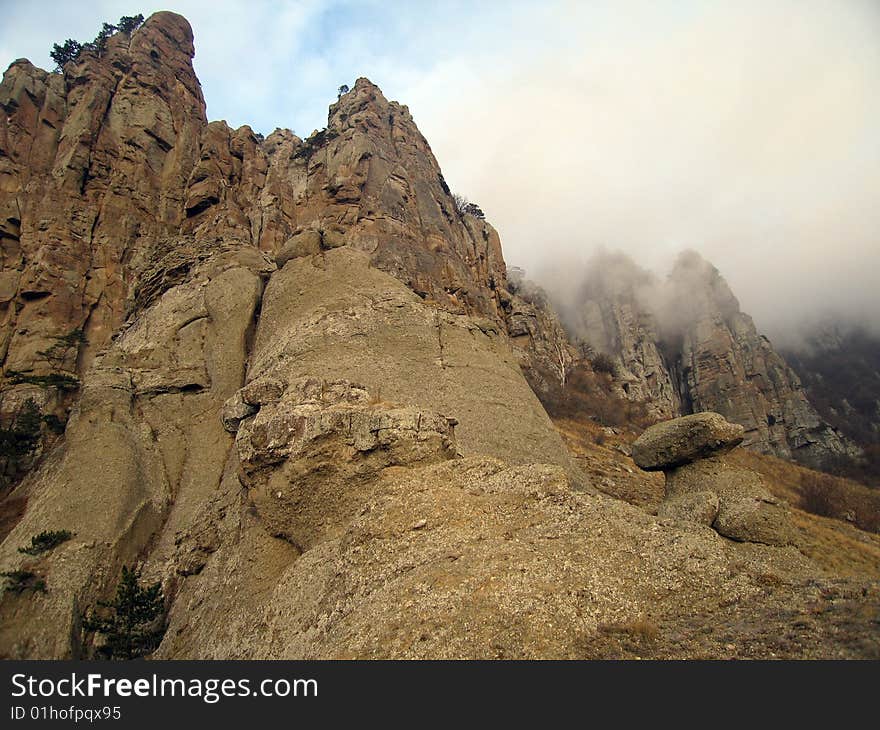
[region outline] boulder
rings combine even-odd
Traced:
[[[712,526],[718,514],[720,506],[720,498],[715,492],[706,490],[680,495],[675,498],[664,501],[658,509],[658,516],[668,518],[693,522],[707,526]]]
[[[793,535],[785,507],[767,489],[761,476],[755,472],[729,463],[723,456],[743,440],[743,427],[728,422],[717,413],[705,412],[679,418],[651,426],[632,445],[632,455],[635,463],[646,471],[663,470],[666,482],[666,497],[658,509],[658,516],[710,526],[719,534],[732,540],[781,546],[792,543]]]
[[[633,459],[638,466],[646,471],[665,470],[717,454],[726,453],[742,442],[744,434],[743,427],[729,422],[717,413],[705,412],[677,418],[651,426],[633,443],[632,450]]]
[[[714,456],[666,471],[666,500],[658,511],[664,516],[675,517],[711,526],[722,536],[738,541],[780,545],[790,544],[793,537],[784,505],[771,494],[760,475],[753,471],[730,464],[722,456]],[[714,501],[715,505],[713,519],[707,519],[712,510],[706,505]],[[707,501],[707,495],[713,498]]]
[[[298,233],[287,240],[275,258],[276,265],[280,268],[289,260],[320,253],[322,237],[320,232],[315,230],[308,230]]]

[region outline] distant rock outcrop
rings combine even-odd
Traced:
[[[796,374],[773,348],[768,339],[758,333],[751,318],[740,310],[738,301],[716,269],[692,251],[679,257],[667,281],[662,283],[621,255],[598,257],[569,317],[571,328],[593,346],[614,356],[619,364],[619,379],[628,397],[651,402],[656,413],[664,417],[711,410],[744,427],[746,447],[818,467],[839,456],[857,456],[860,451],[834,428],[822,421],[806,395]]]

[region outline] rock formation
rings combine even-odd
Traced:
[[[786,361],[790,363],[804,384],[807,394],[823,419],[832,424],[853,441],[866,450],[875,483],[880,477],[880,385],[880,335],[865,326],[842,325],[833,321],[827,321],[793,334],[783,351]]]
[[[577,351],[543,289],[526,278],[523,271],[513,267],[508,278],[507,289],[501,293],[500,299],[510,341],[531,386],[540,395],[548,390],[547,378],[552,378],[556,384],[563,384],[569,372],[576,363],[584,367],[583,355]]]
[[[663,470],[666,480],[666,497],[658,512],[661,516],[687,520],[710,526],[721,535],[735,540],[780,545],[791,543],[793,536],[784,508],[763,484],[760,476],[754,472],[730,465],[723,456],[743,441],[743,427],[728,422],[717,413],[702,412],[663,422],[650,427],[633,443],[632,453],[635,463],[645,471]]]
[[[205,258],[215,241],[236,242],[261,250],[280,263],[345,245],[366,252],[375,266],[401,279],[414,291],[452,312],[477,314],[501,324],[498,293],[504,290],[505,269],[497,233],[484,220],[458,212],[434,157],[405,107],[385,100],[378,88],[363,78],[331,108],[328,128],[303,141],[287,130],[278,130],[262,141],[247,127],[232,131],[222,122],[207,123],[204,100],[190,61],[195,50],[189,23],[173,13],[157,13],[131,36],[113,35],[101,56],[87,50],[61,74],[49,74],[20,59],[7,70],[0,91],[0,250],[2,254],[0,354],[6,378],[3,401],[7,415],[17,409],[24,396],[36,398],[43,413],[65,419],[77,380],[126,319],[183,276],[196,258]],[[38,391],[28,387],[38,380],[51,386]]]
[[[821,420],[805,394],[800,380],[766,338],[758,333],[751,318],[740,310],[738,302],[716,268],[691,251],[679,257],[667,281],[662,284],[621,255],[599,257],[583,287],[582,296],[570,317],[572,329],[594,347],[618,358],[621,381],[628,397],[650,402],[657,414],[663,417],[713,410],[745,428],[745,445],[756,450],[818,467],[840,456],[858,456],[859,450],[836,430]]]
[[[208,120],[193,69],[190,25],[178,15],[162,11],[130,36],[114,35],[100,56],[88,51],[54,75],[17,60],[0,83],[0,188],[4,373],[2,409],[34,400],[44,431],[58,431],[5,503],[24,508],[0,547],[2,570],[27,570],[45,582],[47,591],[0,592],[0,657],[89,657],[97,638],[83,628],[82,615],[112,593],[123,565],[138,563],[146,580],[161,581],[167,605],[166,630],[156,655],[165,658],[459,657],[582,658],[607,655],[608,627],[634,624],[648,613],[667,629],[669,656],[727,652],[717,640],[684,649],[676,637],[692,631],[681,602],[711,623],[735,604],[771,621],[782,605],[801,612],[822,596],[817,566],[796,550],[734,543],[701,526],[664,520],[593,490],[522,375],[520,364],[550,350],[552,313],[519,301],[505,287],[506,272],[497,234],[482,218],[457,212],[436,162],[408,112],[363,78],[330,109],[328,128],[304,140],[283,129],[266,137]],[[43,530],[70,530],[73,538],[37,557],[18,550]],[[815,631],[779,654],[826,655]],[[769,596],[759,578],[768,574],[785,587]]]
[[[580,298],[567,314],[573,331],[597,352],[608,354],[617,360],[616,380],[621,384],[622,395],[633,400],[644,401],[657,418],[668,418],[683,412],[682,396],[672,374],[672,366],[663,347],[659,325],[652,303],[656,297],[656,282],[650,274],[640,269],[627,257],[617,254],[608,254],[595,259],[582,286]]]

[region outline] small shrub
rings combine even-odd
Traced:
[[[30,460],[38,444],[41,431],[41,413],[34,399],[28,399],[12,417],[10,422],[0,425],[0,486],[6,487],[30,466]]]
[[[47,593],[47,587],[43,578],[30,571],[24,570],[14,570],[0,573],[0,575],[6,579],[6,586],[7,590],[13,593],[20,594],[27,591]]]
[[[806,511],[818,515],[828,517],[835,517],[837,513],[834,496],[835,485],[832,479],[826,475],[815,473],[806,473],[801,476],[800,499],[800,506]]]
[[[481,208],[477,204],[470,202],[464,207],[463,211],[464,213],[475,217],[481,220],[485,220],[485,215]]]
[[[465,196],[455,192],[452,196],[455,208],[459,215],[471,215],[481,220],[485,220],[485,215],[478,205],[469,201]]]
[[[82,44],[72,39],[68,39],[62,44],[54,44],[50,56],[56,64],[56,70],[61,70],[68,62],[76,60],[79,56],[83,49]]]
[[[880,532],[880,493],[876,490],[823,473],[807,472],[801,476],[800,495],[800,507],[810,513],[826,517],[847,520],[860,529],[871,532]]]
[[[21,553],[35,556],[46,552],[71,539],[75,534],[67,530],[61,530],[59,531],[44,531],[32,537],[30,545],[17,549]]]
[[[88,344],[83,329],[77,328],[66,334],[67,335],[53,337],[54,343],[46,350],[40,351],[36,353],[46,359],[54,369],[59,370],[63,369],[66,362],[72,354],[75,355],[81,345]]]
[[[144,588],[140,584],[141,571],[124,566],[121,580],[117,585],[114,600],[107,602],[99,601],[98,606],[105,610],[99,615],[94,609],[82,620],[85,630],[103,634],[104,643],[97,652],[109,659],[133,659],[150,653],[156,649],[164,632],[163,620],[164,614],[164,599],[160,582]]]
[[[604,373],[615,377],[617,373],[617,366],[613,358],[605,352],[594,354],[590,361],[593,370],[598,373]]]
[[[46,425],[49,430],[56,434],[59,434],[64,432],[66,426],[66,422],[53,414],[42,415],[42,420]]]
[[[91,42],[81,43],[73,39],[68,39],[62,44],[54,44],[50,56],[56,64],[56,72],[61,72],[66,63],[77,60],[83,51],[90,50],[101,54],[105,49],[107,39],[116,32],[120,32],[130,36],[144,21],[143,14],[132,16],[122,16],[116,24],[102,23],[102,27],[95,39]]]
[[[642,641],[653,641],[657,639],[660,633],[659,626],[644,615],[641,615],[639,618],[625,623],[611,624],[604,624],[599,626],[599,630],[605,633],[618,634],[624,634],[634,639]]]
[[[552,373],[525,371],[526,376],[535,393],[551,418],[562,418],[576,420],[587,418],[603,426],[620,428],[627,427],[642,430],[654,422],[647,410],[644,403],[623,398],[613,391],[611,381],[604,375],[598,375],[587,368],[575,365],[567,379],[565,389],[561,388],[558,379]]]
[[[470,204],[468,200],[465,196],[455,192],[452,196],[453,201],[456,211],[460,214],[464,214],[468,205]]]
[[[79,388],[79,381],[76,377],[66,373],[51,373],[48,375],[33,375],[13,370],[7,371],[7,376],[12,384],[27,384],[36,385],[40,387],[54,387],[61,391],[73,391]]]

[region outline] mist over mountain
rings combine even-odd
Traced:
[[[327,90],[366,74],[392,98],[404,99],[442,164],[450,187],[479,203],[504,239],[506,259],[552,290],[559,269],[578,270],[599,247],[622,251],[662,278],[681,249],[695,249],[716,265],[760,330],[782,346],[808,323],[829,315],[875,328],[880,307],[880,270],[872,264],[880,250],[880,40],[880,6],[872,0],[746,0],[734,3],[691,1],[668,6],[643,1],[571,3],[565,1],[427,5],[402,2],[226,3],[222,14],[204,0],[181,0],[175,6],[200,30],[195,66],[204,85],[210,118],[249,125],[267,135],[280,124],[304,137],[324,125]],[[40,65],[54,41],[89,33],[102,16],[114,18],[131,8],[103,0],[89,13],[60,2],[47,14],[42,3],[9,3],[0,37],[0,62],[26,55]]]
[[[435,119],[440,100],[432,106],[416,88],[408,97],[436,152],[444,159],[448,178],[483,206],[504,237],[507,259],[549,289],[568,285],[561,272],[577,277],[597,249],[619,250],[663,278],[680,250],[695,249],[716,265],[760,329],[775,342],[790,344],[804,325],[823,317],[861,323],[876,330],[880,305],[880,269],[875,265],[880,247],[880,71],[880,5],[872,2],[741,2],[666,7],[624,4],[594,16],[592,3],[575,5],[556,46],[517,60],[481,64],[480,74],[465,75],[458,85],[455,111]]]

